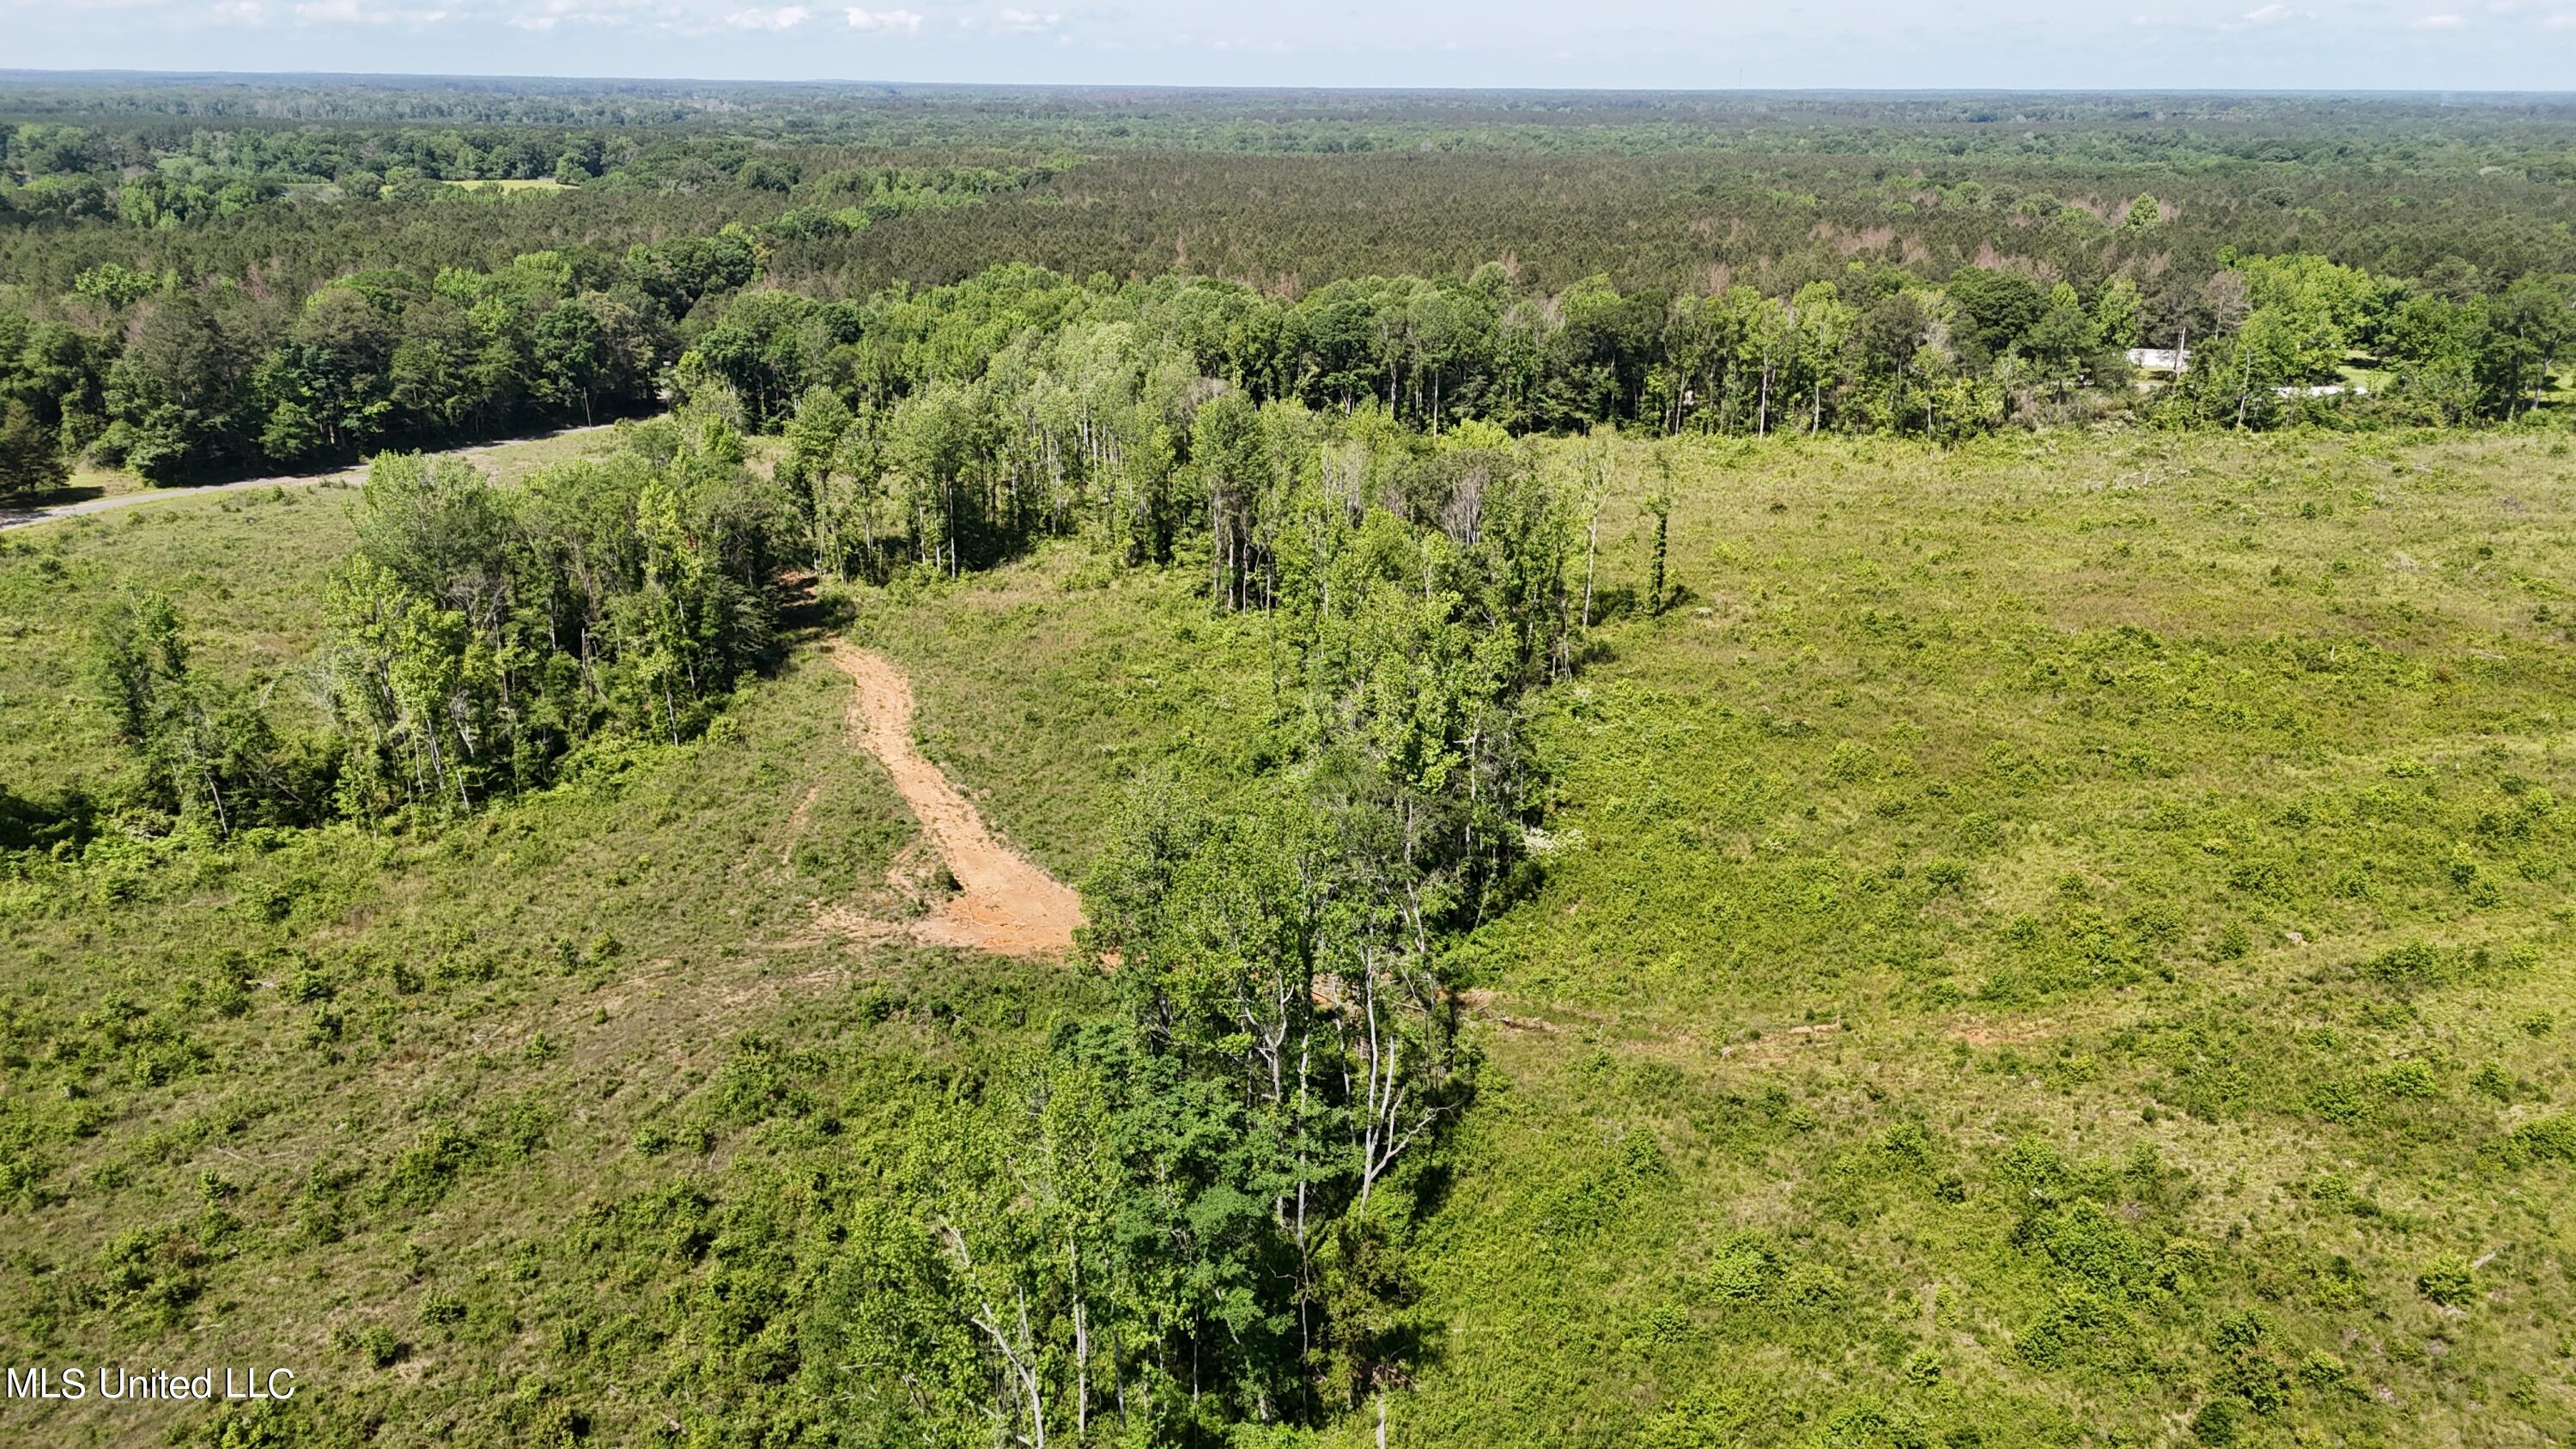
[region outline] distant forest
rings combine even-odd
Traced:
[[[1314,407],[1374,404],[1429,431],[1472,417],[1513,430],[1895,431],[1950,438],[2003,426],[2123,416],[2169,425],[2460,423],[2554,416],[2576,303],[2576,106],[2556,98],[1936,96],[1235,92],[317,78],[21,77],[0,82],[0,492],[44,490],[87,463],[171,482],[352,459],[370,452],[634,413],[722,384],[750,427],[774,426],[818,384],[849,405],[892,404],[934,382],[976,384],[1013,330],[1136,318],[1131,344],[1201,379]],[[1066,303],[954,346],[921,336],[920,293],[1017,265],[1051,272]],[[2187,354],[2182,376],[2142,376],[2129,353],[2148,346]],[[1171,320],[1162,279],[1183,279],[1202,318]]]

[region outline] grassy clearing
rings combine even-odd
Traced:
[[[1636,608],[1649,541],[1634,495],[1605,512],[1597,654],[1536,720],[1555,795],[1539,878],[1464,948],[1489,1067],[1408,1245],[1429,1352],[1393,1415],[1398,1444],[2548,1443],[2576,1430],[2568,1017],[2576,473],[2561,436],[2188,438],[2062,434],[1944,453],[1857,440],[1684,454],[1669,553],[1682,599],[1655,618]],[[0,1348],[13,1357],[191,1354],[318,1365],[306,1428],[398,1444],[572,1430],[623,1443],[675,1422],[736,1433],[811,1381],[760,1377],[781,1313],[725,1316],[744,1293],[801,1293],[791,1264],[921,1113],[1055,1017],[1098,1009],[1081,979],[855,944],[817,921],[832,903],[875,904],[910,823],[838,729],[846,684],[804,655],[696,747],[605,755],[580,783],[429,840],[335,831],[206,853],[118,843],[5,885],[0,950],[27,966],[10,1008],[12,1221],[35,1228],[0,1299]],[[853,633],[912,672],[926,748],[1050,866],[1080,872],[1125,781],[1150,765],[1224,778],[1261,759],[1270,684],[1265,623],[1208,620],[1192,578],[1115,570],[1069,546],[963,584],[849,593]],[[41,531],[0,564],[7,781],[80,779],[69,616],[96,586],[154,570],[227,663],[291,672],[343,515],[320,493],[209,499]],[[114,1442],[144,1421],[90,1410],[43,1420],[47,1441]]]
[[[2569,1428],[2566,1172],[2521,1150],[2575,1091],[2557,1018],[2576,980],[2569,947],[2570,623],[2576,473],[2563,438],[2009,441],[1946,457],[1865,445],[1714,456],[1681,489],[1671,543],[1683,604],[1606,629],[1600,658],[1542,721],[1559,795],[1544,886],[1474,943],[1504,1088],[1477,1119],[1429,1254],[1447,1349],[1420,1396],[1428,1442],[1616,1442],[1641,1429],[1646,1442],[2160,1442],[2182,1434],[2263,1442],[2541,1442]],[[2434,1263],[2483,1265],[2445,1304],[2419,1285]],[[1610,550],[1633,580],[1642,537]]]
[[[924,752],[975,794],[991,819],[1053,870],[1074,880],[1100,847],[1122,789],[1144,769],[1164,768],[1216,780],[1244,780],[1260,757],[1274,698],[1268,620],[1249,617],[1211,620],[1201,580],[1174,572],[1114,570],[1078,546],[1053,546],[1024,564],[931,589],[860,590],[853,594],[855,637],[897,659],[913,681]]]
[[[439,184],[463,190],[477,192],[488,190],[511,196],[566,191],[575,189],[549,177],[528,179],[473,180],[446,180]]]
[[[0,709],[0,784],[41,797],[72,791],[104,794],[130,765],[113,751],[104,716],[90,706],[80,664],[94,613],[122,586],[141,582],[172,597],[205,661],[230,676],[268,678],[289,719],[319,706],[300,670],[321,630],[321,579],[351,546],[349,511],[357,474],[288,486],[193,493],[183,489],[102,514],[77,516],[0,535]],[[536,468],[598,451],[608,434],[576,432],[465,451],[501,483],[516,483]]]
[[[321,631],[321,579],[351,545],[345,486],[332,484],[303,488],[260,489],[143,504],[0,536],[0,626],[11,646],[0,653],[0,779],[23,793],[103,792],[131,766],[113,747],[106,717],[93,706],[82,663],[93,616],[126,583],[143,583],[170,595],[189,623],[204,661],[235,677],[256,673],[281,679],[281,697],[294,706],[305,702],[293,676]]]
[[[1829,1016],[1863,998],[1921,1007],[2018,1005],[2157,977],[2149,958],[2210,953],[2234,921],[2268,950],[2290,929],[2338,957],[2378,946],[2383,933],[2466,919],[2452,847],[2556,777],[2566,743],[2575,470],[2552,439],[2385,449],[2334,440],[2228,445],[2148,439],[2088,448],[2046,441],[1935,459],[1858,448],[1746,455],[1681,488],[1671,548],[1686,599],[1659,620],[1615,623],[1583,680],[1557,693],[1542,727],[1561,792],[1546,900],[1490,935],[1500,980],[1542,997],[1689,1009],[1716,990],[1740,1011]],[[2150,906],[2174,913],[2120,981],[2045,959],[2066,926],[2132,919]],[[2477,886],[2506,906],[2547,903],[2546,849],[2517,849],[2518,836],[2476,850]],[[1629,536],[1608,551],[1631,572],[1644,542]],[[2026,917],[2043,922],[2047,942],[2007,928]]]
[[[149,486],[137,475],[128,470],[104,468],[85,463],[73,473],[63,489],[32,501],[44,505],[95,497],[114,497],[145,491]]]

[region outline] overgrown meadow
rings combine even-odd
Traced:
[[[1391,1444],[2547,1444],[2571,1430],[2569,858],[2570,536],[2576,469],[2562,432],[2487,435],[2009,435],[1954,450],[1872,439],[1615,446],[1598,536],[1597,620],[1571,675],[1532,701],[1545,809],[1502,907],[1449,948],[1476,1088],[1435,1154],[1390,1186],[1402,1283],[1377,1309],[1410,1348],[1385,1398]],[[0,1359],[280,1364],[307,1387],[282,1409],[11,1404],[19,1428],[43,1443],[869,1442],[893,1411],[844,1369],[850,1326],[895,1310],[854,1258],[874,1196],[936,1166],[933,1124],[1006,1091],[1048,1039],[1113,1012],[1114,975],[918,949],[848,929],[849,913],[899,916],[912,821],[844,727],[849,684],[811,645],[846,632],[911,674],[924,747],[1045,865],[1084,880],[1140,776],[1236,789],[1269,768],[1283,674],[1275,614],[1210,615],[1203,578],[1058,543],[983,575],[832,588],[789,621],[789,646],[693,741],[579,751],[549,787],[452,823],[136,837],[116,828],[14,854],[0,886],[0,947],[12,964],[0,1116]],[[115,793],[115,756],[77,657],[99,584],[162,577],[210,658],[288,694],[316,639],[318,576],[349,546],[350,494],[325,489],[173,501],[0,543],[0,778]],[[1309,1429],[1239,1429],[1240,1442],[1370,1442],[1366,1403]],[[1652,492],[1671,491],[1664,608],[1651,607]],[[1536,443],[1542,471],[1580,467],[1580,442]],[[1067,1442],[1126,1442],[1106,1410]]]

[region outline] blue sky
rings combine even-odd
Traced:
[[[1366,86],[2021,88],[2567,89],[2576,86],[2576,0],[2113,0],[2088,6],[2005,0],[1793,0],[1755,5],[1606,0],[1416,0],[1193,4],[1182,0],[860,0],[856,5],[813,0],[0,0],[0,66],[930,81]]]

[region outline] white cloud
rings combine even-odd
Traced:
[[[295,7],[296,19],[308,22],[381,24],[394,18],[391,12],[367,7],[358,0],[306,0]]]
[[[402,23],[418,28],[447,20],[450,12],[444,9],[373,8],[356,0],[305,0],[294,7],[294,14],[297,21],[312,24],[347,24],[384,25]]]
[[[892,34],[919,35],[925,18],[921,13],[905,9],[878,11],[852,8],[845,11],[848,25],[857,30]]]
[[[538,33],[547,33],[566,22],[607,26],[627,24],[627,15],[599,8],[600,0],[543,0],[526,12],[506,17],[504,23],[513,28]]]
[[[2234,21],[2222,22],[2220,29],[2237,30],[2264,26],[2311,18],[2308,14],[2281,3],[2270,3],[2246,13]]]
[[[571,68],[649,74],[860,72],[961,77],[1005,72],[1068,82],[1136,79],[1176,83],[1579,84],[1890,84],[1906,77],[1870,45],[1838,49],[1766,30],[1720,39],[1709,9],[1631,0],[1577,7],[1594,18],[1580,42],[1553,27],[1566,10],[1528,0],[1449,0],[1362,9],[1377,20],[1319,40],[1295,29],[1295,10],[1219,0],[1118,0],[1093,8],[1062,0],[844,0],[840,8],[803,0],[0,0],[0,65],[121,63],[160,67],[475,70]],[[2001,61],[1977,48],[2011,21],[2004,0],[1961,0],[1962,19],[1923,55],[1918,83],[2028,85],[2139,84],[2311,88],[2560,86],[2576,31],[2576,0],[2138,0],[2098,10],[2090,25],[2043,32],[2032,53]],[[1893,0],[1842,0],[1810,10],[1853,28],[1908,11]],[[837,61],[815,52],[839,8],[848,37]],[[2525,43],[2487,57],[2476,43],[2519,34]],[[1465,60],[1442,61],[1439,45],[1454,30]],[[586,44],[568,49],[544,43],[576,36]]]

